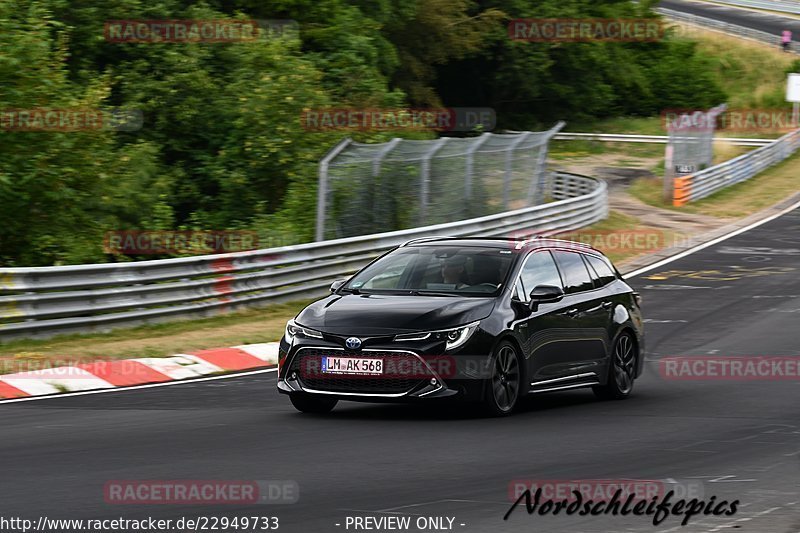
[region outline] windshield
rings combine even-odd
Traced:
[[[346,291],[398,293],[428,295],[461,295],[486,296],[499,293],[505,283],[514,255],[511,250],[485,247],[442,247],[422,246],[401,248],[380,259],[356,275],[342,289]]]

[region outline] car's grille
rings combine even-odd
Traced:
[[[407,392],[424,381],[428,381],[433,375],[414,354],[383,351],[366,351],[358,352],[334,350],[328,350],[324,349],[302,349],[294,360],[291,370],[297,373],[300,381],[305,388],[330,392],[377,394],[398,394]],[[381,375],[347,375],[322,373],[320,369],[322,356],[356,357],[361,358],[381,358],[384,362],[385,373]],[[413,367],[412,371],[397,372],[391,370],[398,368],[407,369]]]

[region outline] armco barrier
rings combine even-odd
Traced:
[[[800,2],[787,0],[714,0],[711,4],[725,4],[736,7],[742,7],[759,9],[787,13],[800,14]]]
[[[333,280],[352,273],[380,254],[411,239],[439,235],[466,236],[502,236],[524,231],[546,235],[580,228],[605,218],[608,213],[607,184],[592,178],[557,172],[550,176],[548,189],[554,202],[473,219],[391,232],[261,250],[206,256],[127,263],[0,269],[0,340],[29,337],[45,337],[63,333],[105,331],[117,326],[128,326],[159,322],[179,318],[208,316],[237,307],[315,297],[325,293]]]
[[[770,167],[790,157],[800,146],[800,130],[795,130],[768,145],[754,150],[748,153],[691,175],[674,179],[674,190],[673,205],[678,207],[705,197],[717,191],[751,178]]]
[[[780,46],[782,36],[765,32],[742,26],[732,24],[709,18],[664,8],[656,8],[655,11],[672,20],[677,22],[689,24],[706,28],[771,45],[776,47]],[[798,53],[796,43],[794,43],[790,51],[794,53]]]
[[[614,134],[580,133],[566,132],[556,134],[552,139],[563,141],[589,141],[610,142],[633,143],[642,143],[665,144],[669,142],[670,137],[665,135],[664,136],[629,134]],[[770,139],[746,138],[715,137],[713,142],[728,143],[737,146],[764,146],[774,141]]]

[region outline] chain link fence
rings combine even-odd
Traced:
[[[673,197],[673,179],[701,171],[712,166],[714,153],[713,149],[714,137],[718,117],[727,110],[727,105],[723,104],[706,111],[700,111],[673,113],[668,112],[665,116],[667,124],[668,136],[668,142],[665,154],[664,194],[666,202]]]
[[[713,165],[713,145],[717,118],[727,110],[727,105],[723,104],[704,112],[700,111],[681,113],[673,120],[668,120],[668,141],[667,174],[672,173],[672,177],[688,174],[705,169]]]
[[[488,133],[472,138],[443,138],[425,141],[396,139],[382,144],[364,144],[345,139],[320,162],[316,233],[317,241],[419,227],[478,217],[531,206],[545,201],[546,166],[549,141],[565,124],[560,122],[548,131],[501,134]]]

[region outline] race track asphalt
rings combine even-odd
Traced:
[[[744,9],[688,0],[660,0],[659,7],[680,11],[762,31],[775,34],[777,47],[780,40],[781,32],[786,29],[791,29],[795,41],[800,40],[800,19],[782,16],[777,14]]]
[[[346,516],[451,516],[456,531],[721,531],[733,523],[738,531],[793,532],[800,530],[800,381],[676,381],[661,378],[657,361],[664,356],[800,356],[800,210],[630,280],[643,296],[649,346],[645,371],[629,401],[597,402],[589,390],[533,397],[515,417],[489,420],[452,407],[342,403],[328,416],[300,415],[275,390],[274,373],[151,389],[0,405],[0,516],[74,518],[217,516],[278,516],[281,531],[303,533],[345,531]],[[741,500],[739,512],[731,517],[695,517],[685,529],[672,517],[655,528],[648,517],[529,516],[520,508],[506,522],[501,519],[510,506],[509,483],[519,480],[636,479],[702,483],[705,498]],[[108,480],[295,480],[301,495],[295,504],[238,506],[114,505],[104,503],[103,488]]]

